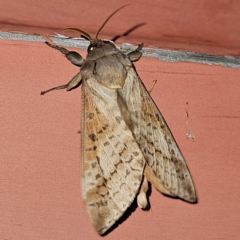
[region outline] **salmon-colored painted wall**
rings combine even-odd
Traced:
[[[77,89],[71,92],[57,91],[41,96],[40,92],[57,85],[66,83],[77,73],[78,68],[72,65],[59,53],[49,48],[44,43],[4,40],[0,40],[1,63],[0,88],[0,135],[1,157],[0,190],[0,239],[17,239],[30,240],[101,239],[93,229],[85,213],[80,192],[80,173],[81,167],[79,134],[81,113],[81,90]],[[153,189],[150,197],[151,209],[147,212],[138,208],[124,221],[104,238],[113,240],[122,239],[169,239],[200,240],[225,239],[238,240],[240,233],[239,223],[240,219],[240,177],[238,173],[240,166],[240,133],[240,113],[239,109],[240,93],[239,81],[240,70],[192,63],[168,63],[153,59],[142,58],[135,66],[148,89],[154,79],[159,80],[151,94],[168,123],[185,157],[196,185],[199,200],[198,204],[192,205],[179,200],[167,198]],[[101,20],[122,3],[116,3],[101,11],[99,5],[90,5],[84,12],[89,16],[91,10],[95,9],[94,18],[103,13]],[[60,11],[59,3],[52,2],[52,12],[44,16],[41,20],[47,23],[46,19],[53,15],[65,18],[68,9],[75,10],[71,4]],[[195,137],[194,141],[186,138],[186,101],[189,105],[189,128]],[[30,11],[29,17],[36,18],[37,14],[32,14],[32,5],[15,6],[9,1],[8,6]],[[121,12],[113,21],[122,21],[125,12]],[[136,10],[143,11],[142,7],[133,7],[132,14],[136,15]],[[99,20],[94,20],[93,31],[98,27]],[[118,32],[110,27],[109,36]],[[126,29],[130,24],[125,24],[121,30]],[[85,24],[79,16],[78,22]],[[12,15],[11,19],[17,19],[16,15]],[[7,15],[3,10],[1,16]],[[85,52],[77,50],[84,56]],[[64,23],[63,19],[56,22]],[[149,31],[146,26],[144,32]],[[108,26],[113,26],[110,21]]]
[[[19,42],[0,40],[1,56],[1,98],[1,192],[0,198],[1,216],[0,228],[2,239],[98,239],[84,211],[80,191],[80,137],[77,132],[80,128],[80,88],[71,92],[57,91],[41,96],[40,91],[65,83],[79,70],[70,64],[57,52],[40,43]],[[240,208],[239,202],[240,184],[238,171],[240,167],[240,136],[239,105],[240,97],[239,80],[240,70],[223,68],[219,66],[208,66],[191,63],[167,63],[152,59],[142,59],[136,65],[139,73],[145,84],[150,87],[153,79],[158,79],[152,95],[165,117],[187,161],[195,182],[200,202],[194,206],[178,200],[170,199],[153,190],[150,197],[151,209],[148,213],[138,209],[118,227],[108,235],[105,239],[234,239],[238,239],[239,234]],[[186,102],[189,102],[189,128],[196,137],[194,141],[186,139]]]

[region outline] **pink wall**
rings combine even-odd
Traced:
[[[41,97],[40,92],[54,86],[66,83],[79,71],[56,51],[52,50],[42,43],[5,40],[0,40],[1,59],[0,118],[1,169],[0,178],[0,239],[19,239],[28,240],[49,239],[53,240],[70,239],[102,239],[94,231],[84,211],[80,190],[80,135],[76,132],[80,129],[81,105],[81,90],[77,89],[71,92],[56,91]],[[239,81],[240,70],[192,63],[168,63],[153,59],[142,58],[136,65],[138,72],[146,86],[150,87],[153,79],[159,79],[153,91],[152,96],[168,123],[185,157],[195,182],[200,203],[194,205],[165,197],[153,189],[150,198],[151,208],[148,212],[137,209],[120,225],[107,235],[104,239],[142,239],[182,239],[187,240],[238,239],[240,234],[239,224],[240,220],[240,178],[238,172],[240,168],[240,133],[240,113],[239,109],[240,93]],[[76,5],[57,2],[45,3],[50,13],[42,12],[44,6],[31,3],[0,2],[1,18],[17,24],[18,20],[28,25],[51,27],[63,27],[66,16],[66,9],[73,13],[69,25],[86,26],[94,31],[111,11],[124,4],[124,1],[109,4],[101,11],[97,2]],[[164,25],[173,31],[173,25],[167,26],[170,18],[174,23],[174,14],[180,6],[176,4],[170,8],[169,3],[153,1],[147,4],[137,2],[137,7],[133,4],[113,19],[117,23],[122,23],[120,30],[124,31],[130,25],[146,21],[147,17],[156,24],[162,23],[152,19],[151,10],[160,17],[169,15]],[[227,31],[234,31],[234,36],[225,35],[217,28],[206,26],[217,22],[207,20],[209,24],[199,25],[203,38],[211,37],[217,32],[213,52],[224,46],[219,53],[238,51],[238,32],[234,29],[238,23]],[[232,22],[240,16],[234,14],[237,10],[237,1],[222,1],[215,7],[209,5],[207,1],[198,1],[198,9],[206,8],[205,12],[216,11],[221,12],[223,18],[232,15]],[[133,39],[142,36],[141,41],[156,43],[161,29],[155,32],[151,29],[155,25],[149,24],[133,33]],[[196,137],[194,141],[186,139],[186,102],[189,102],[189,128]],[[182,1],[181,9],[190,14],[181,14],[185,21],[194,14],[189,10],[190,3]],[[197,50],[202,49],[209,50],[208,44],[188,45],[186,40],[185,48]],[[116,35],[119,31],[109,22],[110,29],[107,35]],[[19,32],[22,26],[10,25],[8,31],[17,28]],[[184,36],[181,26],[176,26],[175,30]],[[77,7],[85,17],[76,16]],[[94,21],[89,23],[91,11],[93,11]],[[11,7],[14,14],[2,10]],[[125,22],[124,17],[126,13],[130,21]],[[189,20],[189,29],[194,24]],[[197,38],[200,33],[192,32]],[[222,40],[218,37],[221,32]],[[84,56],[84,52],[77,50]],[[22,10],[17,12],[17,8]],[[208,30],[211,34],[207,35]]]

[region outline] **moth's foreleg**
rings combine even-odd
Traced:
[[[133,62],[137,61],[141,58],[142,54],[140,51],[141,51],[143,47],[143,43],[139,45],[137,49],[129,53],[128,52],[128,56],[131,62]]]
[[[41,95],[43,95],[48,92],[55,90],[65,89],[65,87],[67,91],[71,90],[76,87],[78,87],[81,83],[82,79],[81,72],[80,72],[72,78],[70,82],[64,85],[58,86],[45,91],[43,91],[42,90]]]
[[[74,51],[70,51],[65,48],[62,47],[57,45],[54,45],[46,41],[45,43],[50,47],[59,51],[64,54],[69,61],[73,64],[80,67],[83,63],[85,61],[82,56],[78,53]]]

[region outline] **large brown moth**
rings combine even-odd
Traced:
[[[136,50],[126,54],[117,49],[112,42],[98,39],[98,35],[107,22],[121,7],[109,16],[98,31],[94,39],[87,33],[79,29],[71,28],[73,30],[78,30],[90,43],[87,52],[86,60],[78,53],[50,43],[46,41],[47,45],[62,52],[72,64],[82,68],[80,72],[67,84],[50,89],[40,93],[44,94],[53,90],[66,88],[66,90],[70,90],[82,84],[82,126],[81,130],[82,142],[81,148],[82,158],[82,193],[86,211],[95,230],[100,234],[104,234],[124,213],[136,198],[139,208],[145,208],[149,205],[147,199],[148,181],[162,193],[174,197],[178,197],[189,202],[196,202],[196,195],[193,182],[184,159],[162,115],[156,106],[135,70],[132,62],[138,61],[141,57],[142,43]]]

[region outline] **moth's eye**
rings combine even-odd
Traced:
[[[89,52],[93,50],[95,48],[93,47],[95,46],[91,45],[89,46],[87,51]]]

